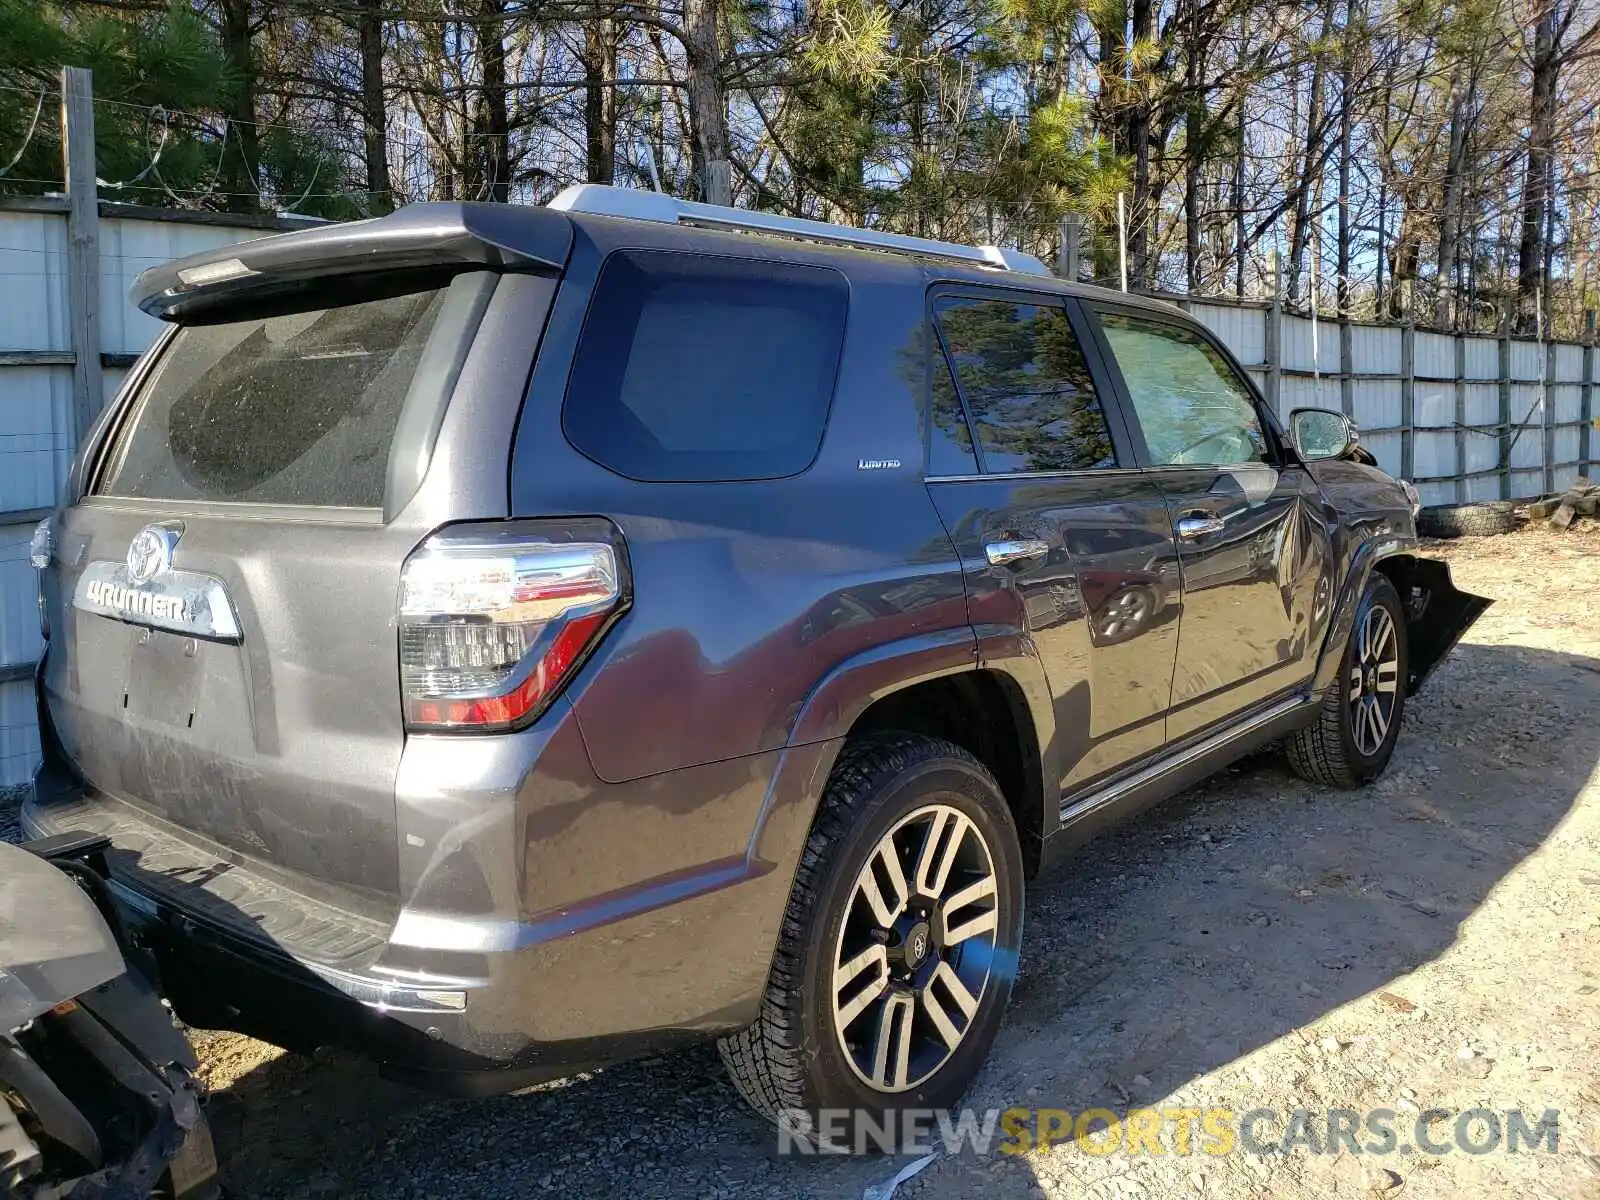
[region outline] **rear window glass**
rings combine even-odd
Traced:
[[[979,441],[986,472],[992,473],[1084,470],[1117,466],[1109,429],[1088,368],[1065,310],[1054,304],[1031,304],[1014,300],[949,297],[936,301],[937,319]]]
[[[579,450],[611,470],[641,481],[709,481],[783,477],[805,471],[819,450],[838,366],[849,294],[843,276],[828,268],[709,257],[675,252],[635,250],[612,253],[600,272],[570,375],[562,416],[565,434]]]
[[[433,290],[331,308],[181,329],[156,367],[98,490],[106,494],[154,499],[251,502],[327,506],[378,507],[383,504],[389,451],[405,397],[446,292]]]

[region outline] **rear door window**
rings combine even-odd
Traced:
[[[806,470],[819,449],[839,367],[849,289],[842,275],[826,267],[731,259],[668,251],[628,250],[610,254],[600,271],[569,379],[561,417],[567,438],[585,455],[618,474],[646,482],[715,481],[785,477]]]
[[[1109,427],[1083,353],[1064,308],[1050,303],[948,296],[935,301],[935,316],[981,450],[984,470],[993,474],[1109,468],[1117,465]],[[939,421],[938,389],[940,372],[935,367],[935,420]]]
[[[429,290],[347,305],[260,318],[181,328],[155,368],[96,490],[109,495],[166,500],[225,501],[324,506],[377,507],[383,505],[389,452],[405,398],[444,299],[444,290]]]

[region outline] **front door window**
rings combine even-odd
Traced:
[[[1250,393],[1217,351],[1198,334],[1180,327],[1118,313],[1102,313],[1099,320],[1123,378],[1153,466],[1232,466],[1269,462],[1268,446]]]

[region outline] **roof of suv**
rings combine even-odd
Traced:
[[[561,203],[576,192],[626,194],[627,189],[581,185],[558,196],[549,207],[462,202],[433,202],[406,206],[387,216],[289,232],[201,252],[143,271],[130,289],[134,301],[144,312],[177,321],[225,305],[246,291],[252,296],[296,290],[332,276],[369,275],[376,272],[482,267],[560,271],[571,248],[574,225],[629,223],[679,229],[690,238],[727,246],[739,237],[770,244],[805,243],[845,266],[862,253],[894,256],[920,268],[925,279],[1007,285],[1120,302],[1169,314],[1182,311],[1167,302],[1058,278],[1030,255],[988,247],[966,247],[742,210],[670,201],[655,205],[612,203],[613,195],[579,208]]]

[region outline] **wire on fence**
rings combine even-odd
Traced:
[[[31,122],[19,148],[15,154],[0,170],[0,178],[5,178],[23,157],[32,141],[38,127],[44,104],[46,89],[41,86]]]

